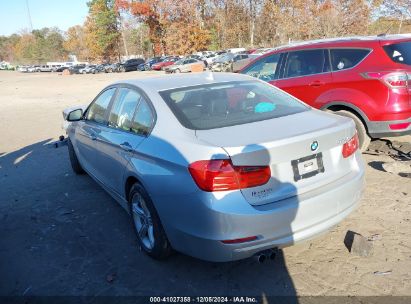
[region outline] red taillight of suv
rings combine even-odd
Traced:
[[[344,158],[346,158],[352,155],[359,147],[359,140],[358,135],[356,132],[355,135],[343,145],[342,154]]]
[[[411,86],[411,77],[405,72],[369,72],[367,73],[362,73],[363,77],[370,79],[377,79],[381,81],[387,85],[392,88],[405,88],[409,86]]]
[[[205,191],[211,192],[218,191],[234,190],[259,186],[267,183],[271,176],[271,171],[269,166],[234,166],[230,160],[224,159],[226,160],[203,160],[197,161],[189,165],[189,171],[199,188]]]

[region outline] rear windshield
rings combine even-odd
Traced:
[[[205,130],[243,124],[281,117],[294,114],[308,110],[309,108],[301,102],[280,90],[268,84],[262,83],[258,81],[243,81],[239,82],[231,82],[197,86],[174,89],[160,92],[160,94],[182,125],[187,128],[195,130]]]
[[[394,62],[409,65],[411,65],[411,41],[409,42],[405,42],[394,44],[383,46],[384,49],[387,54]]]

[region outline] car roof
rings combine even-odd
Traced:
[[[289,49],[302,47],[309,46],[325,46],[345,44],[367,42],[381,42],[384,44],[388,42],[407,39],[411,39],[411,34],[396,34],[394,35],[389,35],[367,36],[355,36],[332,38],[328,38],[315,40],[303,41],[299,41],[284,45],[279,46],[272,49],[272,53],[273,52],[284,49]]]
[[[229,73],[198,72],[195,73],[179,74],[164,75],[146,78],[125,80],[114,83],[117,84],[128,84],[136,86],[144,90],[148,89],[155,91],[162,91],[171,89],[180,88],[198,85],[207,84],[236,81],[243,81],[256,80],[248,75]]]

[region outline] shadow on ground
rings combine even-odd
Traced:
[[[284,257],[280,250],[276,261],[259,264],[250,259],[231,263],[209,263],[178,254],[163,262],[154,261],[139,251],[128,217],[125,211],[88,176],[74,176],[70,167],[66,147],[52,148],[46,144],[51,140],[45,140],[0,157],[0,295],[154,295],[245,295],[254,296],[269,295],[296,295],[294,285],[288,273]]]

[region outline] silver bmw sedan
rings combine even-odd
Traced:
[[[159,259],[166,258],[174,250],[208,261],[231,261],[258,255],[274,248],[280,248],[314,237],[337,224],[353,211],[358,204],[364,185],[364,165],[358,147],[358,139],[354,123],[351,119],[316,110],[277,88],[245,75],[206,72],[117,82],[103,89],[88,107],[67,110],[63,114],[68,123],[68,148],[71,164],[75,173],[88,173],[128,211],[141,248],[150,256]]]

